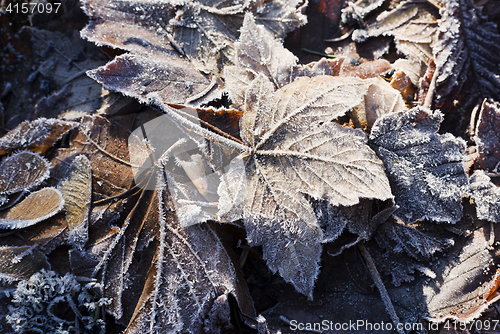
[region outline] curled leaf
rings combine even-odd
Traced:
[[[492,99],[483,101],[477,124],[475,131],[475,135],[474,139],[477,145],[478,157],[477,164],[483,169],[489,171],[497,171],[500,163],[500,104]]]
[[[473,200],[476,206],[476,212],[478,219],[487,220],[491,222],[500,222],[500,188],[492,182],[488,176],[481,170],[476,170],[470,179],[470,186]]]
[[[53,216],[63,208],[64,204],[64,199],[60,191],[54,188],[44,188],[36,192],[32,193],[20,203],[0,214],[0,228],[18,229],[33,225]]]
[[[43,152],[52,146],[56,141],[60,139],[63,134],[76,127],[79,123],[52,119],[40,118],[30,122],[27,120],[1,138],[0,139],[0,155],[6,154],[19,149],[26,149],[37,152]]]
[[[50,163],[44,158],[38,154],[27,151],[17,153],[3,160],[0,166],[0,194],[11,194],[22,191],[30,190],[36,187],[49,177],[50,171]]]

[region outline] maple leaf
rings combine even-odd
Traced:
[[[343,115],[348,110],[361,102],[368,83],[362,79],[321,76],[310,78],[302,77],[274,92],[273,83],[260,73],[247,91],[243,115],[240,123],[242,138],[250,150],[241,157],[244,167],[236,163],[231,165],[220,186],[219,216],[229,215],[233,218],[243,217],[251,245],[263,245],[265,257],[272,271],[279,271],[286,281],[292,282],[297,290],[312,298],[312,290],[318,271],[317,265],[321,249],[322,233],[311,205],[304,196],[306,194],[316,199],[325,199],[332,205],[353,205],[358,203],[360,198],[374,198],[385,200],[392,197],[382,165],[366,144],[366,136],[359,130],[345,128],[331,121]]]
[[[132,125],[131,120],[146,122],[159,116],[158,112],[150,110],[139,114],[113,117],[111,121],[101,117],[84,117],[77,133],[72,140],[69,149],[60,150],[57,160],[62,162],[69,156],[84,153],[90,161],[95,200],[90,214],[88,240],[82,250],[74,249],[70,251],[70,262],[73,270],[80,275],[95,278],[102,282],[102,295],[113,300],[105,309],[127,326],[125,333],[181,332],[186,331],[201,332],[204,321],[209,321],[212,313],[215,318],[219,296],[235,295],[242,312],[250,316],[254,315],[253,304],[249,298],[245,283],[239,278],[222,237],[224,233],[212,225],[201,225],[185,227],[179,223],[171,197],[167,189],[163,170],[154,165],[144,178],[144,182],[154,184],[152,190],[146,186],[142,190],[139,184],[135,184],[127,146],[131,133],[130,129],[123,127]]]
[[[400,207],[394,214],[404,222],[413,222],[424,219],[428,219],[438,222],[457,222],[462,217],[462,194],[466,190],[462,188],[469,183],[462,164],[462,154],[465,149],[465,141],[450,134],[441,135],[437,133],[442,116],[439,111],[433,112],[422,107],[416,107],[412,110],[385,115],[375,122],[370,135],[370,144],[384,162],[395,198],[395,203]]]
[[[457,110],[453,119],[459,121],[460,125],[453,124],[454,129],[460,128],[465,131],[470,113],[477,103],[486,97],[497,97],[500,93],[500,70],[497,65],[500,61],[500,36],[495,23],[488,21],[481,11],[481,7],[476,7],[471,0],[454,0],[444,2],[441,12],[442,17],[440,22],[438,40],[432,49],[435,57],[437,75],[435,97],[433,106],[440,109],[446,113],[451,110]]]

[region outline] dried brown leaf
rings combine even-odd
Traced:
[[[98,44],[124,49],[140,55],[155,54],[185,56],[199,70],[210,72],[218,71],[217,67],[229,60],[233,52],[233,43],[236,39],[238,30],[241,26],[244,12],[253,12],[262,23],[279,38],[283,38],[286,33],[305,23],[305,17],[300,10],[303,2],[296,0],[285,3],[277,1],[228,1],[218,2],[211,0],[187,1],[183,2],[169,1],[145,4],[132,1],[122,1],[119,5],[97,0],[84,2],[84,10],[92,19],[90,23],[81,33],[84,37]]]
[[[26,120],[16,128],[12,130],[0,139],[0,156],[19,149],[26,149],[37,152],[43,152],[52,146],[56,141],[60,139],[63,134],[76,127],[79,123],[52,119],[40,118],[30,122]]]
[[[493,303],[500,298],[500,294],[496,291],[500,282],[500,273],[497,269],[494,261],[498,258],[491,246],[494,241],[490,238],[499,232],[498,226],[493,227],[495,231],[491,231],[492,224],[484,224],[476,229],[469,240],[461,247],[460,251],[448,257],[440,266],[437,279],[425,284],[423,291],[425,295],[430,319],[434,321],[442,322],[447,319],[452,319],[464,322],[469,322],[475,319]]]
[[[18,229],[33,225],[53,216],[63,208],[64,204],[64,199],[60,191],[54,188],[44,188],[40,190],[32,193],[21,202],[13,207],[0,213],[0,228]]]
[[[0,194],[12,194],[17,192],[30,190],[36,187],[49,177],[49,173],[50,163],[44,158],[38,154],[27,151],[16,153],[4,159],[0,167]]]
[[[177,218],[171,198],[165,187],[163,172],[157,183],[157,168],[154,164],[144,175],[144,184],[135,184],[127,144],[132,132],[119,124],[132,126],[136,120],[139,125],[160,115],[154,111],[107,119],[97,116],[84,118],[78,132],[71,143],[70,151],[77,154],[85,153],[89,158],[92,169],[95,193],[99,201],[94,202],[89,223],[89,239],[83,250],[71,250],[71,266],[76,273],[97,279],[103,283],[102,295],[113,300],[106,308],[117,320],[127,326],[126,333],[139,332],[143,333],[183,331],[201,332],[204,321],[210,317],[210,311],[218,296],[230,293],[234,295],[244,313],[253,316],[253,306],[244,282],[239,279],[228,253],[228,248],[221,243],[219,234],[212,226],[202,225],[183,228]],[[148,158],[149,150],[144,157]]]
[[[16,281],[28,279],[33,274],[43,269],[50,270],[50,266],[45,255],[38,250],[36,250],[31,246],[21,246],[17,247],[7,246],[0,246],[0,281],[4,284],[8,284]]]
[[[58,188],[64,199],[64,209],[66,212],[66,218],[68,226],[68,243],[79,249],[85,244],[88,238],[88,221],[91,202],[92,189],[91,187],[92,183],[90,162],[85,156],[81,155],[75,158],[71,166],[64,179],[60,181]]]

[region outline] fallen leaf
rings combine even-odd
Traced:
[[[401,112],[384,115],[375,122],[370,135],[370,144],[384,163],[398,209],[394,214],[405,223],[412,223],[419,220],[427,219],[438,222],[445,222],[456,223],[462,216],[462,194],[466,190],[462,188],[469,183],[462,164],[462,155],[466,146],[464,141],[449,134],[440,135],[437,131],[443,118],[439,111],[433,112],[422,107],[415,107],[408,111]]]
[[[166,103],[178,103],[183,104],[187,103],[187,99],[192,96],[202,94],[211,90],[215,83],[212,84],[210,80],[200,73],[188,62],[181,58],[164,56],[156,58],[154,62],[150,58],[139,55],[126,54],[117,57],[111,62],[104,66],[88,72],[89,76],[105,86],[108,89],[114,90],[135,98],[142,102],[149,103],[152,95],[159,98]]]
[[[500,36],[495,23],[488,21],[481,11],[481,7],[476,7],[471,0],[452,0],[444,3],[441,12],[442,17],[440,22],[438,40],[433,49],[435,58],[437,75],[435,97],[433,106],[447,113],[454,110],[455,118],[454,129],[460,128],[464,132],[469,120],[471,110],[486,97],[497,97],[500,93],[500,70],[497,65],[500,61]]]
[[[44,188],[40,190],[32,193],[21,202],[13,207],[0,213],[0,228],[18,229],[30,226],[51,217],[60,211],[64,205],[64,200],[60,191],[54,188]]]
[[[499,130],[500,126],[500,104],[492,99],[486,99],[482,104],[475,132],[474,140],[477,146],[478,156],[476,163],[477,166],[486,171],[497,171],[500,161],[500,134]]]
[[[478,220],[479,219],[497,223],[500,222],[500,190],[498,186],[494,184],[484,171],[480,170],[476,170],[470,179],[471,196],[474,200]]]
[[[44,158],[38,154],[27,151],[16,153],[4,159],[0,166],[0,172],[1,176],[0,181],[0,194],[11,194],[22,191],[27,191],[35,188],[48,178],[50,173],[50,163]]]
[[[500,274],[495,263],[497,256],[491,246],[494,241],[490,239],[498,232],[498,227],[494,227],[495,232],[490,230],[494,225],[486,224],[477,226],[469,240],[461,247],[460,251],[450,255],[439,267],[439,271],[435,269],[438,274],[437,279],[424,284],[423,291],[426,297],[430,321],[442,322],[447,319],[451,319],[467,323],[479,317],[489,306],[500,298],[500,294],[496,291],[500,283]]]
[[[211,310],[218,297],[230,293],[235,296],[241,311],[253,317],[253,306],[244,282],[239,277],[233,265],[226,246],[222,245],[220,234],[212,225],[182,226],[177,218],[172,198],[167,190],[163,172],[154,163],[145,175],[143,184],[134,184],[132,157],[127,147],[133,131],[119,124],[132,126],[145,122],[145,129],[149,130],[147,122],[160,116],[157,111],[149,110],[136,114],[113,117],[109,120],[98,116],[84,118],[78,132],[71,141],[70,150],[73,154],[86,154],[92,167],[94,198],[89,224],[89,239],[81,251],[76,249],[70,252],[71,266],[75,273],[96,279],[102,283],[102,295],[113,300],[105,309],[127,327],[126,333],[144,332],[201,331],[204,321],[210,318]],[[152,151],[146,151],[143,158],[147,159]],[[153,136],[151,142],[156,143]]]
[[[41,252],[35,249],[31,246],[22,246],[18,247],[6,246],[0,246],[0,280],[3,286],[7,286],[16,281],[25,280],[35,273],[43,269],[50,269],[50,265],[47,261],[47,257]]]
[[[92,188],[91,169],[89,160],[84,155],[76,156],[70,168],[63,180],[61,180],[57,188],[61,192],[64,199],[64,209],[66,213],[66,218],[68,226],[68,243],[77,248],[81,249],[88,239],[88,221],[91,202]]]
[[[27,149],[36,152],[43,152],[52,146],[56,141],[60,139],[63,134],[76,127],[79,123],[52,119],[40,118],[30,122],[26,120],[17,127],[9,132],[0,139],[0,156],[20,149]]]
[[[362,128],[366,130],[370,130],[377,119],[386,114],[397,112],[402,112],[407,110],[405,103],[400,92],[394,88],[382,78],[378,78],[373,80],[366,94],[362,103],[353,109],[353,111],[349,113],[356,127]]]
[[[312,290],[319,267],[310,265],[319,261],[323,236],[311,205],[304,195],[326,200],[332,205],[353,205],[358,203],[360,198],[375,198],[383,200],[392,198],[385,174],[380,163],[372,151],[365,144],[366,138],[361,131],[343,127],[331,121],[345,114],[347,110],[360,103],[370,82],[359,79],[322,76],[310,78],[299,78],[275,92],[273,85],[264,75],[260,74],[247,91],[243,116],[240,123],[242,139],[251,150],[241,156],[243,167],[236,163],[231,165],[219,188],[219,216],[243,217],[250,245],[263,245],[264,257],[273,272],[279,271],[282,277],[293,284],[302,293],[312,298]]]
[[[241,27],[244,13],[253,12],[262,23],[279,38],[284,38],[285,34],[306,22],[305,16],[301,14],[302,2],[297,0],[285,3],[277,1],[227,1],[220,3],[210,0],[181,2],[171,1],[147,4],[139,4],[133,1],[122,2],[118,5],[102,1],[85,1],[84,10],[92,19],[88,26],[82,31],[82,36],[99,45],[106,45],[123,49],[139,55],[154,54],[163,54],[168,60],[168,55],[183,56],[198,70],[210,73],[218,72],[217,67],[227,62],[233,52],[233,44],[237,37],[237,31]]]

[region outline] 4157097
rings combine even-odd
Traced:
[[[10,13],[24,14],[43,13],[50,13],[54,12],[57,13],[62,3],[61,2],[51,3],[45,3],[34,2],[30,3],[9,3],[5,9],[5,12]]]

